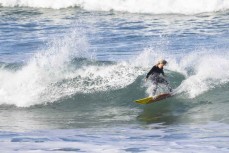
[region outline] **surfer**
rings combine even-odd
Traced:
[[[167,61],[165,60],[161,60],[159,61],[158,62],[158,63],[152,67],[152,69],[148,72],[146,76],[146,80],[150,79],[154,85],[153,91],[153,95],[155,95],[158,87],[159,82],[161,84],[162,84],[166,85],[170,93],[171,91],[172,93],[172,89],[171,86],[170,86],[168,81],[164,78],[165,77],[164,71],[163,72],[163,68],[167,63]],[[162,77],[159,75],[162,74],[164,77]]]

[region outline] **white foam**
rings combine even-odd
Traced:
[[[142,13],[165,14],[169,14],[173,13],[184,14],[193,14],[206,12],[210,12],[221,11],[229,9],[229,0],[210,0],[212,1],[206,0],[165,0],[161,1],[159,0],[103,0],[105,1],[97,0],[70,0],[66,1],[60,0],[38,0],[40,1],[34,0],[0,0],[0,4],[5,7],[14,7],[18,6],[23,7],[48,8],[58,9],[78,6],[86,10],[99,11],[110,11],[110,10],[126,12],[135,13]]]
[[[207,51],[203,53],[192,53],[191,55],[193,59],[189,61],[183,61],[179,64],[186,66],[186,69],[193,69],[193,72],[190,74],[188,76],[177,89],[178,92],[187,92],[191,98],[193,98],[205,92],[221,85],[225,84],[229,82],[229,73],[228,75],[229,67],[229,55],[225,53],[224,55],[221,54],[216,52],[211,53],[210,51]],[[183,58],[189,59],[188,55],[187,57]]]
[[[79,68],[75,68],[76,66],[71,63],[73,58],[78,57],[89,57],[87,50],[87,46],[88,46],[86,38],[79,32],[81,30],[72,31],[64,38],[61,37],[53,40],[47,48],[47,50],[38,51],[36,55],[24,66],[19,70],[15,71],[11,71],[4,69],[0,69],[0,104],[15,105],[21,107],[26,107],[37,104],[43,104],[47,102],[52,102],[57,100],[60,98],[77,93],[91,93],[95,92],[119,89],[131,84],[139,75],[143,73],[142,69],[137,69],[126,62],[121,62],[117,64],[109,65],[91,65],[83,66]]]
[[[163,127],[162,125],[156,124],[145,125],[141,128],[130,125],[126,127],[101,128],[91,129],[90,128],[69,130],[63,129],[59,130],[39,131],[14,133],[6,132],[2,133],[1,142],[1,150],[4,152],[21,152],[25,153],[38,152],[65,152],[69,151],[95,153],[108,153],[112,152],[117,153],[140,152],[149,153],[168,153],[166,152],[183,153],[185,152],[190,153],[197,152],[202,153],[215,152],[226,153],[229,151],[228,146],[229,137],[228,136],[228,125],[220,123],[210,123],[203,125],[186,125],[176,126],[178,125]],[[217,132],[219,128],[221,132]]]
[[[147,72],[159,59],[166,59],[169,63],[166,69],[173,71],[178,72],[182,74],[186,77],[179,87],[178,86],[175,90],[176,93],[187,93],[191,99],[203,93],[221,85],[225,84],[229,82],[229,55],[226,51],[214,50],[206,50],[194,51],[190,53],[182,54],[173,54],[168,52],[156,50],[149,48],[144,50],[144,52],[140,54],[135,63],[138,66],[142,65]],[[152,91],[149,88],[147,89]]]
[[[54,39],[52,43],[47,47],[47,50],[42,50],[37,53],[28,63],[19,70],[15,71],[11,71],[4,69],[0,70],[0,104],[10,104],[18,106],[29,106],[42,103],[42,97],[44,101],[48,99],[42,96],[47,90],[53,90],[48,88],[53,84],[57,82],[65,77],[65,74],[67,70],[66,68],[69,63],[69,61],[77,55],[80,56],[86,54],[87,48],[86,50],[87,44],[84,37],[77,31],[71,31],[72,34],[63,38],[58,39]],[[74,42],[75,43],[69,43]]]
[[[188,54],[181,55],[155,50],[150,48],[146,49],[132,60],[110,65],[88,65],[75,69],[71,63],[72,59],[75,57],[87,56],[87,42],[85,37],[77,33],[79,32],[77,31],[66,37],[54,40],[49,46],[47,51],[40,51],[24,66],[19,70],[15,71],[11,71],[4,69],[0,69],[0,104],[10,104],[22,107],[26,107],[37,104],[43,104],[47,102],[53,102],[63,97],[75,94],[76,93],[92,93],[102,91],[113,90],[123,88],[134,82],[138,76],[146,74],[153,65],[161,58],[167,59],[170,62],[166,68],[169,70],[178,72],[183,74],[186,78],[179,87],[175,89],[175,92],[180,93],[187,93],[191,99],[220,85],[225,84],[229,82],[229,62],[228,53],[217,51],[205,51],[199,52],[195,51]]]

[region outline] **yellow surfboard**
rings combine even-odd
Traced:
[[[164,94],[160,94],[158,95],[153,97],[149,97],[137,100],[134,102],[141,104],[148,104],[162,100],[172,96],[171,94],[167,93],[162,93]]]

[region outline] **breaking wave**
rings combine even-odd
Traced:
[[[159,59],[164,58],[169,61],[166,72],[171,83],[174,89],[175,94],[186,94],[188,98],[194,98],[215,88],[229,83],[229,56],[227,51],[205,50],[195,51],[188,53],[176,54],[151,48],[147,48],[137,55],[126,61],[109,61],[105,62],[97,60],[88,50],[89,45],[82,31],[78,29],[63,37],[53,39],[51,42],[41,49],[26,63],[0,63],[0,104],[14,105],[21,107],[27,107],[40,104],[52,103],[64,98],[80,94],[92,94],[100,92],[107,93],[109,96],[113,91],[123,89],[124,91],[134,91],[138,90],[138,92],[130,92],[130,95],[125,95],[127,99],[137,95],[139,97],[150,95],[149,86],[143,81],[144,76],[149,70]]]
[[[91,11],[117,11],[135,13],[139,13],[162,14],[194,14],[207,12],[211,12],[224,11],[229,9],[229,0],[214,0],[208,1],[210,0],[185,0],[187,1],[179,0],[162,0],[164,1],[156,0],[107,0],[103,1],[99,0],[70,0],[66,1],[56,0],[48,0],[50,1],[42,0],[37,1],[35,0],[0,0],[0,5],[4,7],[23,7],[46,8],[59,9],[73,7],[79,7]]]

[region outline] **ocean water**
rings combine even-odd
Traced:
[[[188,0],[184,1],[180,0],[108,0],[104,1],[94,0],[73,0],[69,1],[51,0],[47,1],[23,0],[0,0],[0,147],[0,153],[26,153],[39,152],[43,153],[83,152],[97,153],[105,152],[124,153],[129,152],[164,153],[187,153],[200,152],[225,153],[229,152],[229,62],[229,0],[223,0]],[[165,72],[169,81],[174,89],[175,96],[157,103],[146,105],[139,105],[132,101],[151,95],[152,89],[151,84],[144,81],[145,75],[156,62],[162,58],[166,59],[169,63],[165,68]],[[163,92],[165,87],[161,86],[158,92]]]

